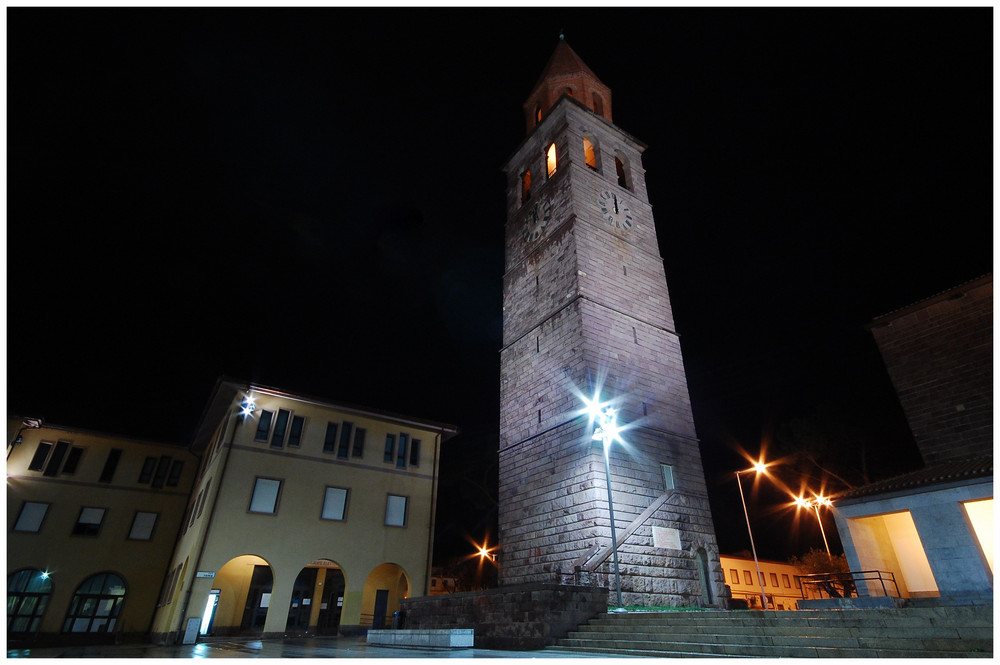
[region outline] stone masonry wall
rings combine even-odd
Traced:
[[[991,454],[993,445],[992,406],[992,277],[989,276],[945,293],[909,308],[877,319],[871,327],[915,439],[926,463]]]
[[[623,599],[625,605],[666,606],[718,606],[725,588],[698,450],[690,440],[639,427],[628,431],[627,446],[614,446],[610,453]],[[591,441],[585,418],[579,418],[521,445],[500,452],[500,505],[501,578],[503,585],[581,579],[579,572],[598,551],[609,551],[611,536],[602,446]],[[590,566],[590,582],[613,592],[612,557],[606,556],[599,566]],[[674,465],[675,490],[665,489],[660,464]],[[654,528],[676,535],[676,543],[655,543]],[[638,520],[659,498],[668,496],[655,511]],[[626,530],[634,524],[635,528],[626,536]]]
[[[611,470],[617,535],[628,534],[619,547],[623,599],[627,605],[719,605],[724,586],[681,354],[641,163],[642,144],[570,100],[562,100],[508,161],[508,208],[506,270],[504,277],[504,340],[501,352],[500,501],[501,584],[583,580],[611,590],[611,531],[603,448],[592,440],[592,424],[579,411],[599,388],[603,400],[613,399],[626,444],[611,448]],[[617,228],[601,209],[607,190],[632,211],[631,227]],[[552,212],[543,234],[524,233],[537,205]],[[544,171],[543,151],[555,141],[559,164],[550,178]],[[597,149],[597,169],[586,167],[583,150],[584,137]],[[528,168],[532,173],[531,199],[522,200],[520,176]],[[624,160],[627,186],[619,186],[614,158]],[[661,465],[672,466],[676,487],[665,487]]]
[[[606,594],[593,588],[550,584],[536,584],[473,592],[410,598],[401,601],[401,608],[406,612],[404,628],[409,629],[474,629],[475,648],[513,650],[536,650],[551,645],[588,620],[607,611]]]

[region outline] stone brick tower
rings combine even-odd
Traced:
[[[719,606],[724,584],[683,366],[641,162],[644,146],[612,123],[610,91],[562,39],[525,104],[528,135],[504,167],[508,182],[501,373],[500,504],[501,584],[536,582],[594,584],[614,590],[609,510],[603,447],[592,439],[593,421],[581,413],[583,396],[609,401],[617,408],[624,443],[611,446],[610,463],[623,604],[678,606]]]

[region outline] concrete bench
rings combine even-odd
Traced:
[[[472,648],[474,640],[474,629],[397,629],[395,630],[369,630],[367,634],[367,643],[375,645],[438,648]]]

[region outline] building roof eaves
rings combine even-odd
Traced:
[[[42,420],[40,427],[29,429],[34,429],[39,431],[52,430],[126,442],[146,445],[163,446],[183,449],[187,448],[187,444],[164,440],[153,440],[122,434],[57,424]],[[17,418],[15,415],[10,417]]]
[[[992,273],[988,273],[979,277],[965,282],[910,304],[874,318],[865,328],[869,329],[881,327],[889,324],[894,320],[916,311],[923,309],[931,305],[948,299],[954,296],[959,292],[966,292],[981,285],[992,282]]]
[[[923,490],[945,485],[956,485],[993,476],[993,456],[990,456],[943,462],[847,491],[834,498],[834,504],[848,505],[878,495],[908,493],[917,490]]]

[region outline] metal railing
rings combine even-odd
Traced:
[[[878,596],[874,592],[880,587],[882,596],[889,596],[888,582],[895,590],[895,597],[901,597],[898,585],[892,572],[875,570],[841,573],[824,573],[799,576],[801,584],[802,599],[807,599],[807,585],[816,591],[818,598],[824,598],[824,591],[828,597],[837,598],[858,597],[858,583],[864,583],[869,596]]]
[[[798,596],[793,594],[777,592],[779,593],[768,593],[767,597],[769,608],[773,610],[781,609],[786,610],[793,610],[797,608]],[[763,604],[760,592],[746,592],[738,591],[731,591],[733,600],[745,600],[747,604],[747,609],[763,609]]]
[[[381,628],[386,629],[391,628],[392,622],[392,615],[381,618],[383,620],[377,623],[373,614],[362,614],[360,617],[360,625],[364,627],[373,628]]]

